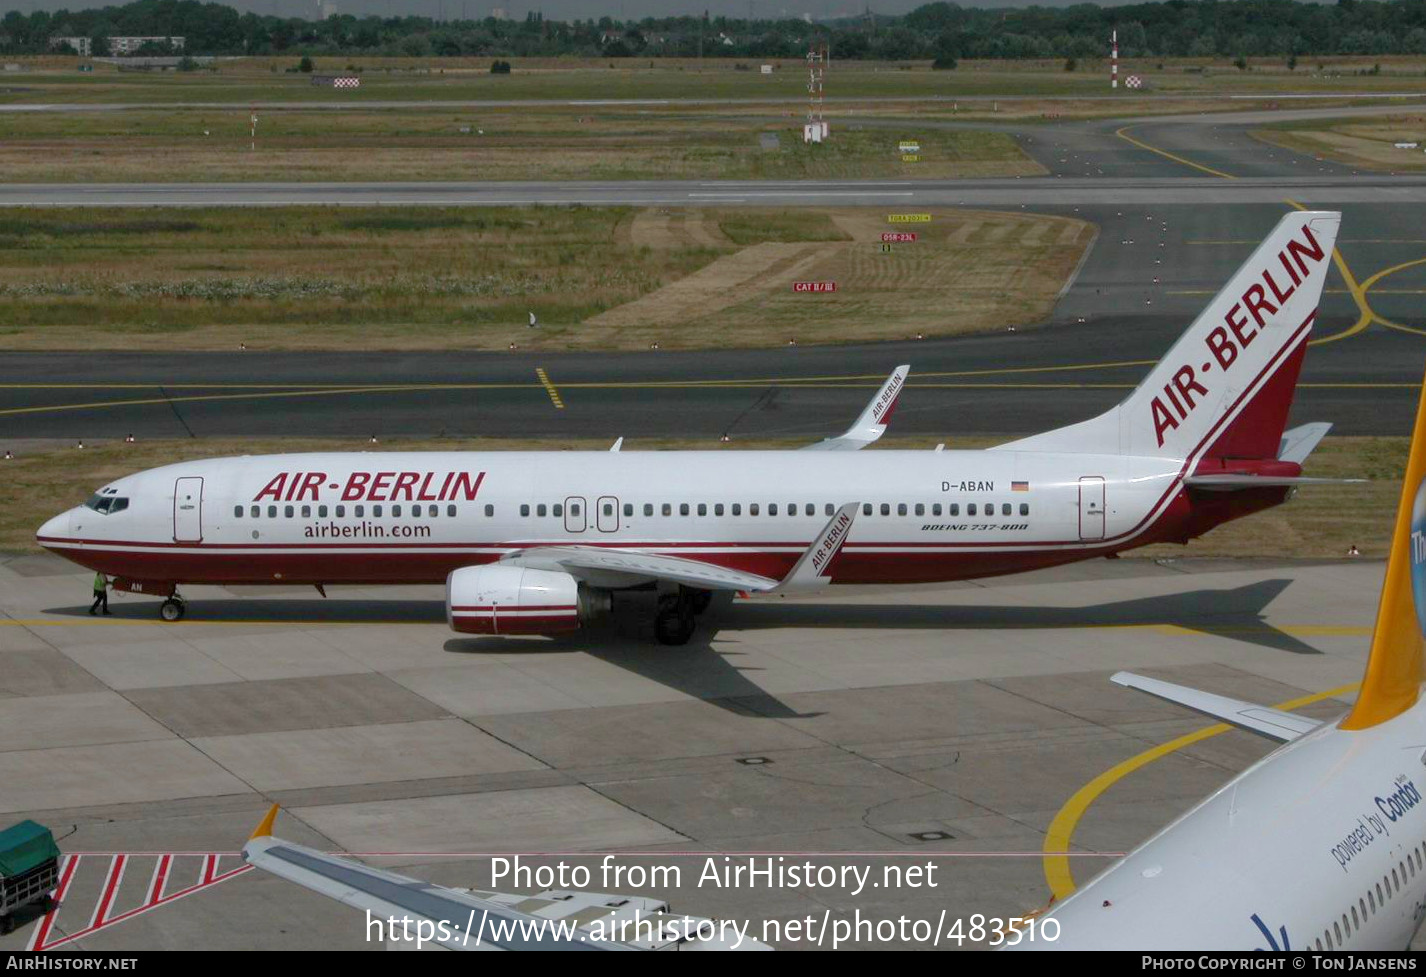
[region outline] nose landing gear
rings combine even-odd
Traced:
[[[175,592],[164,601],[160,608],[160,616],[163,621],[171,623],[181,620],[186,612],[186,601]]]

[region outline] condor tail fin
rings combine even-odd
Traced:
[[[1306,346],[1327,274],[1340,221],[1340,213],[1300,211],[1287,214],[1135,390],[1123,402],[1097,418],[1001,446],[1008,450],[1159,456],[1186,459],[1273,459],[1277,456]]]
[[[1360,693],[1349,715],[1339,724],[1342,729],[1364,729],[1386,722],[1410,708],[1418,699],[1423,678],[1423,632],[1426,628],[1426,383],[1424,383],[1395,522],[1390,553],[1371,648]]]

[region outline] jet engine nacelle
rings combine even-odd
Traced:
[[[456,569],[447,577],[446,604],[448,623],[453,630],[460,633],[511,635],[520,634],[551,634],[577,630],[581,624],[581,595],[578,581],[568,573],[497,564]]]

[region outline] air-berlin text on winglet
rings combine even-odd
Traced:
[[[1304,225],[1301,230],[1306,243],[1290,239],[1286,247],[1275,256],[1282,269],[1274,278],[1275,268],[1269,263],[1245,290],[1224,316],[1224,325],[1213,328],[1203,340],[1213,360],[1204,360],[1198,369],[1191,363],[1185,363],[1174,372],[1171,382],[1163,386],[1161,396],[1155,395],[1150,404],[1157,445],[1162,448],[1166,432],[1175,429],[1188,418],[1199,402],[1194,396],[1206,397],[1209,392],[1199,377],[1211,370],[1214,364],[1225,373],[1238,361],[1240,352],[1250,346],[1265,323],[1265,316],[1274,314],[1286,303],[1309,273],[1309,266],[1325,261],[1326,252],[1313,235],[1310,226]],[[1278,282],[1285,273],[1286,281]]]
[[[353,502],[416,501],[471,501],[476,498],[486,473],[465,471],[425,472],[414,471],[352,472],[346,478],[345,483],[329,482],[327,472],[280,472],[272,478],[254,498],[254,502],[268,500],[276,502],[322,502],[322,491],[340,492],[334,501]]]
[[[820,576],[824,567],[840,550],[842,545],[845,541],[853,518],[847,512],[842,512],[837,515],[835,524],[827,533],[822,545],[812,554],[812,568]]]
[[[885,424],[899,396],[904,384],[904,373],[895,373],[888,381],[881,392],[873,409],[873,420],[877,423]]]

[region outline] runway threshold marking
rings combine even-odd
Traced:
[[[539,381],[549,396],[553,404],[556,409],[564,409],[564,405],[557,389],[548,376],[547,372],[542,368],[537,367],[535,372]]]
[[[1235,180],[1235,176],[1195,162],[1151,145],[1127,134],[1128,130],[1134,126],[1124,126],[1114,132],[1116,136],[1136,146],[1181,164],[1224,179]]]
[[[1142,752],[1110,768],[1079,789],[1061,808],[1052,821],[1044,839],[1043,867],[1046,880],[1056,900],[1064,900],[1076,890],[1068,859],[1062,853],[1070,850],[1075,829],[1090,805],[1112,786],[1134,771],[1184,748],[1229,731],[1232,727],[1222,723],[1203,728]],[[1355,691],[1361,683],[1352,683],[1329,690],[1278,703],[1275,709],[1290,710]]]

